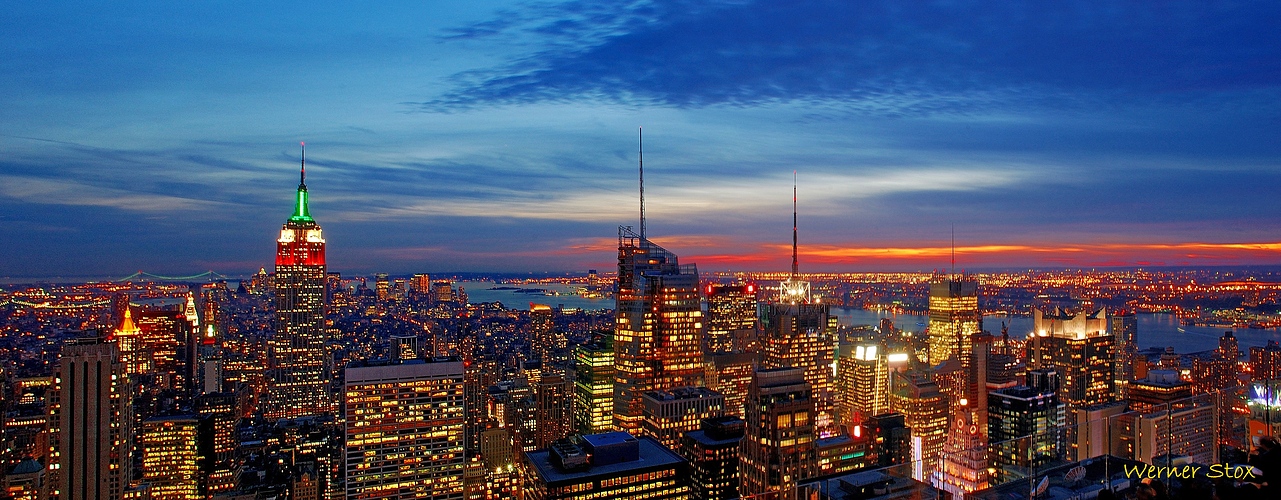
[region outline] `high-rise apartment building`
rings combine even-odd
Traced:
[[[695,265],[679,265],[677,256],[622,226],[619,230],[619,268],[615,315],[615,351],[616,379],[614,403],[615,423],[619,429],[638,434],[643,418],[642,394],[648,391],[703,385],[702,315],[698,273]]]
[[[1233,361],[1235,363],[1241,356],[1238,340],[1234,335],[1232,331],[1227,331],[1220,339],[1217,355],[1225,359]]]
[[[128,394],[126,372],[115,344],[95,339],[77,339],[66,342],[62,350],[49,392],[48,415],[49,464],[45,482],[50,497],[65,500],[87,500],[103,498],[120,498],[131,476],[132,463],[129,458],[133,421],[131,408],[124,396]]]
[[[724,410],[724,396],[705,387],[685,387],[666,390],[650,391],[643,394],[644,417],[641,434],[652,437],[670,449],[678,449],[682,437],[685,433],[697,430],[704,419],[723,416]]]
[[[1251,369],[1251,380],[1256,381],[1268,381],[1281,379],[1281,344],[1273,340],[1269,340],[1265,346],[1252,346],[1249,350],[1249,365]]]
[[[750,390],[746,407],[746,433],[740,445],[740,495],[777,495],[795,490],[796,482],[815,476],[818,472],[816,412],[813,392],[801,368],[758,369]]]
[[[1195,463],[1217,463],[1219,457],[1217,411],[1213,394],[1194,394],[1193,385],[1181,380],[1177,372],[1170,370],[1151,370],[1145,379],[1135,381],[1131,386],[1129,412],[1118,415],[1111,421],[1114,454],[1150,463],[1169,454],[1190,456]]]
[[[1218,434],[1221,444],[1232,446],[1244,447],[1246,420],[1243,416],[1248,413],[1245,403],[1245,391],[1238,377],[1236,360],[1222,357],[1223,349],[1210,359],[1194,358],[1191,373],[1193,392],[1197,394],[1206,394],[1213,398],[1219,411],[1218,422]]]
[[[332,381],[332,358],[329,353],[325,324],[326,296],[326,272],[325,241],[320,227],[309,213],[304,165],[292,216],[285,223],[278,238],[275,271],[276,331],[269,345],[268,396],[264,413],[268,419],[293,418],[333,413],[334,401],[330,385]]]
[[[531,304],[529,314],[530,321],[529,336],[533,349],[533,353],[542,363],[546,367],[553,365],[557,361],[555,356],[559,347],[554,329],[553,310],[550,306],[542,304]]]
[[[708,305],[706,343],[705,348],[708,353],[734,352],[745,350],[751,338],[755,336],[757,325],[756,295],[757,291],[755,284],[708,284],[705,291]]]
[[[140,444],[143,482],[147,484],[148,497],[155,499],[196,500],[208,497],[199,483],[201,458],[200,454],[201,420],[195,415],[154,416],[143,421],[138,437]]]
[[[464,447],[463,362],[455,358],[437,358],[429,361],[413,360],[395,364],[360,364],[347,367],[344,395],[345,417],[345,474],[348,499],[415,498],[462,500],[464,491]]]
[[[613,337],[612,333],[606,332],[587,344],[575,347],[575,427],[578,433],[586,435],[608,432],[614,429],[613,413],[614,379],[615,375]]]

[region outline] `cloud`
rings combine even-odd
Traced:
[[[205,200],[154,194],[142,194],[117,189],[92,186],[64,179],[57,180],[7,175],[0,175],[0,195],[28,203],[110,207],[130,211],[158,213],[213,210],[223,208],[223,204]]]
[[[447,201],[406,196],[388,206],[352,211],[339,215],[341,220],[364,220],[450,216],[601,222],[624,222],[635,218],[639,210],[637,194],[628,191],[590,189],[528,190],[470,186],[473,195],[453,197]],[[808,213],[839,214],[850,200],[915,192],[962,192],[1011,185],[1023,180],[1027,174],[1014,169],[973,168],[938,168],[806,173],[804,187],[804,198]],[[792,181],[791,176],[749,174],[739,177],[701,177],[684,182],[669,182],[657,196],[651,187],[646,209],[652,216],[713,218],[720,217],[742,217],[765,212],[782,213],[791,204],[783,189]]]
[[[758,106],[781,102],[834,104],[857,113],[881,115],[971,114],[1047,107],[1071,109],[1123,106],[1136,102],[1205,100],[1216,93],[1275,88],[1281,79],[1281,35],[1271,21],[1281,16],[1281,5],[1263,1],[1213,4],[1191,1],[1113,4],[1079,1],[1041,3],[846,1],[841,0],[706,2],[658,1],[587,7],[584,2],[536,5],[504,22],[487,21],[456,30],[470,38],[503,37],[518,39],[536,49],[503,65],[456,74],[456,89],[421,105],[430,112],[484,106],[592,100],[641,106],[658,105],[691,108],[714,106]],[[1210,98],[1209,106],[1221,106],[1221,99]]]

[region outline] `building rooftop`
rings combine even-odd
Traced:
[[[568,484],[574,484],[626,474],[652,471],[675,467],[688,461],[648,436],[636,438],[624,432],[613,432],[583,436],[584,448],[597,450],[596,455],[610,452],[612,447],[635,442],[637,453],[635,460],[620,461],[596,466],[602,457],[606,463],[611,457],[591,456],[591,466],[573,470],[563,470],[553,465],[550,450],[545,449],[526,453],[526,458],[539,478],[550,487]]]
[[[942,498],[943,493],[928,484],[908,478],[893,476],[879,470],[864,471],[832,475],[801,483],[799,487],[802,495],[808,498],[814,498],[813,494],[824,500],[922,499],[935,499]]]
[[[369,383],[388,380],[399,380],[407,378],[450,376],[461,376],[463,372],[463,363],[458,357],[438,357],[430,360],[415,360],[394,361],[384,360],[362,361],[350,364],[344,371],[345,380],[348,385],[355,383]]]
[[[1147,466],[1142,462],[1106,455],[1079,462],[1069,463],[1039,471],[1034,477],[1010,482],[975,492],[966,497],[987,500],[1017,500],[1028,499],[1032,490],[1043,478],[1047,478],[1045,492],[1036,498],[1040,500],[1065,500],[1081,498],[1094,498],[1109,482],[1114,491],[1120,491],[1131,486],[1132,481],[1126,477],[1124,467]],[[1068,474],[1078,466],[1082,468],[1084,473]],[[1080,479],[1069,481],[1072,475],[1079,475]]]
[[[681,387],[668,390],[649,391],[644,393],[644,397],[650,398],[659,401],[672,401],[680,399],[692,399],[721,397],[722,395],[718,392],[702,386],[690,386],[688,387]]]

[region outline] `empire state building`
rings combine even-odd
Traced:
[[[325,320],[325,295],[326,272],[325,245],[321,228],[309,214],[307,188],[305,184],[305,160],[304,156],[293,214],[285,223],[278,237],[275,272],[275,287],[277,327],[269,346],[268,396],[264,411],[268,419],[293,418],[333,413],[333,406],[330,385],[332,378],[332,360],[326,349]]]

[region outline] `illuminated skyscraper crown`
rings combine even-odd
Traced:
[[[293,222],[314,222],[314,220],[309,214],[307,196],[308,198],[307,188],[305,184],[305,143],[300,143],[303,147],[300,174],[300,183],[297,189],[295,207],[295,211],[288,221]]]

